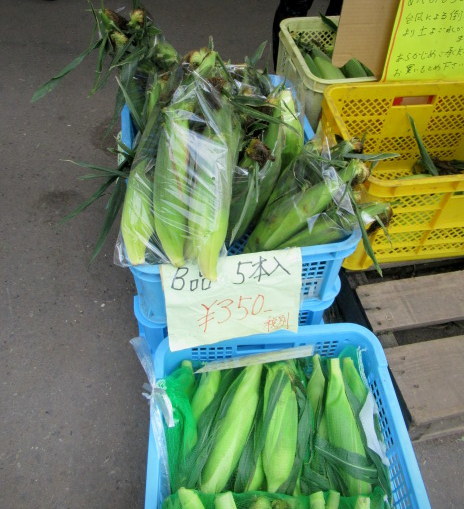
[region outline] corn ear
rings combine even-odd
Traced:
[[[364,383],[358,371],[355,366],[352,358],[348,357],[344,357],[342,360],[342,372],[345,382],[359,402],[362,407],[365,401],[368,394],[368,389]]]
[[[332,490],[329,490],[327,494],[326,505],[326,509],[337,509],[339,508],[340,500],[340,493],[336,491]]]
[[[237,509],[236,506],[234,498],[232,494],[232,492],[228,491],[229,492],[222,493],[215,496],[214,503],[214,508],[217,509]]]
[[[145,263],[145,255],[148,242],[154,231],[154,225],[152,213],[152,184],[146,173],[146,161],[141,161],[138,165],[132,168],[127,183],[127,187],[122,212],[120,228],[129,262],[133,265],[139,265]]]
[[[153,49],[153,60],[156,64],[161,70],[168,71],[174,67],[175,65],[179,63],[180,59],[178,54],[174,47],[170,43],[166,41],[161,41],[156,44]]]
[[[368,497],[362,496],[358,496],[356,499],[354,509],[370,509],[371,505],[371,499]]]
[[[215,117],[214,122],[218,129],[216,133],[209,126],[198,143],[196,152],[195,179],[191,195],[188,226],[192,244],[192,250],[197,256],[197,260],[201,273],[207,278],[213,281],[217,279],[217,263],[221,249],[227,236],[229,213],[232,191],[232,181],[240,138],[240,128],[237,123],[229,103],[224,102],[221,108],[213,113]]]
[[[127,187],[123,207],[121,219],[121,231],[129,262],[133,265],[145,264],[145,253],[150,238],[154,232],[154,223],[152,210],[153,192],[152,180],[149,174],[153,164],[154,150],[150,132],[158,120],[159,112],[153,109],[148,120],[138,145],[137,150],[127,183]],[[159,98],[159,84],[152,93]]]
[[[368,76],[363,66],[360,61],[354,58],[349,59],[340,69],[347,78],[355,78],[366,77]]]
[[[231,203],[229,215],[228,238],[231,242],[242,237],[251,222],[256,209],[259,192],[259,165],[258,161],[254,160],[246,153],[239,163],[233,178],[233,185]]]
[[[265,496],[260,496],[256,498],[256,500],[250,505],[250,509],[273,509],[269,498]]]
[[[173,415],[176,426],[165,428],[165,433],[168,455],[171,488],[174,490],[183,485],[181,482],[180,467],[194,447],[198,439],[196,424],[193,415],[190,402],[195,385],[195,379],[191,362],[186,360],[165,379],[165,386],[166,392],[173,405]]]
[[[195,383],[195,375],[194,375],[192,362],[189,360],[183,360],[180,367],[185,369],[185,376],[183,384],[185,392],[190,400],[191,400],[194,393]]]
[[[279,246],[278,249],[283,249],[289,247],[300,247],[326,244],[341,241],[351,234],[359,224],[356,215],[334,207],[319,216],[309,228],[307,225],[299,232]],[[371,229],[373,224],[377,222],[376,217],[381,216],[384,223],[388,223],[388,219],[391,213],[391,207],[387,202],[379,203],[360,204],[361,214],[365,227]]]
[[[192,400],[192,410],[195,420],[198,421],[203,412],[208,406],[214,398],[218,390],[221,379],[221,371],[213,371],[202,373],[198,386],[194,393]]]
[[[298,429],[298,408],[297,401],[290,376],[288,363],[276,363],[269,366],[264,389],[264,415],[270,411],[270,400],[272,393],[282,379],[284,386],[272,411],[272,415],[267,432],[262,454],[263,466],[267,484],[267,492],[276,492],[283,483],[288,479],[295,461]]]
[[[327,60],[318,56],[314,56],[313,61],[318,68],[320,77],[325,80],[344,80],[345,76],[341,70],[332,64],[331,60]]]
[[[319,354],[315,354],[312,358],[312,372],[306,387],[306,393],[314,416],[317,416],[322,407],[325,388],[326,383],[321,364],[321,358]]]
[[[181,487],[177,492],[181,505],[182,509],[205,509],[203,504],[200,499],[198,495],[195,491]]]
[[[250,236],[244,252],[252,252],[276,249],[286,241],[305,227],[308,218],[312,217],[322,212],[331,204],[335,192],[342,189],[345,183],[363,181],[369,174],[367,167],[360,161],[354,159],[338,173],[338,179],[329,183],[321,182],[299,192],[295,195],[288,195],[277,203],[269,203],[262,215],[260,221]]]
[[[325,504],[324,494],[322,491],[318,491],[309,495],[309,509],[325,509],[326,505]]]
[[[187,232],[188,208],[188,172],[190,135],[188,117],[193,108],[193,103],[185,103],[180,105],[167,108],[164,114],[164,127],[159,142],[154,177],[154,191],[153,195],[155,231],[170,262],[175,266],[179,267],[185,264],[184,249]]]
[[[318,67],[311,56],[308,52],[303,52],[303,57],[307,66],[311,73],[318,77],[322,77],[318,75],[320,72]]]
[[[264,485],[265,477],[263,466],[262,454],[260,454],[257,459],[254,473],[252,477],[245,487],[245,491],[257,491],[262,489]]]
[[[261,364],[246,367],[230,387],[231,400],[227,408],[218,411],[219,420],[216,433],[213,437],[214,444],[202,472],[201,481],[201,491],[208,493],[217,493],[223,490],[236,467],[253,423],[259,399],[259,391],[262,369]]]
[[[311,51],[311,55],[313,59],[317,58],[323,60],[324,60],[330,63],[331,62],[331,58],[319,48],[316,46],[312,46]]]
[[[329,374],[325,406],[325,413],[328,437],[329,443],[336,447],[361,456],[367,458],[366,453],[353,411],[346,396],[344,383],[339,358],[331,358],[329,361]],[[370,484],[364,481],[357,479],[343,470],[340,475],[344,482],[347,496],[368,495],[372,489]]]
[[[282,165],[282,153],[285,137],[284,132],[291,129],[280,124],[270,123],[265,130],[262,141],[253,138],[247,148],[246,153],[240,165],[240,170],[236,174],[234,179],[233,192],[229,220],[229,238],[233,240],[241,238],[247,231],[249,227],[261,213],[269,198],[281,171]],[[273,111],[274,118],[279,118],[285,114],[279,105],[279,98],[270,98],[269,103],[274,106]],[[243,171],[248,172],[245,176]]]
[[[284,89],[278,94],[279,105],[281,113],[283,136],[284,136],[282,154],[282,166],[286,167],[294,157],[295,157],[301,152],[304,142],[303,128],[297,113],[296,104],[291,91],[288,89]]]

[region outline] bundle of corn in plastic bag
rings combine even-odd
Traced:
[[[291,160],[301,149],[303,142],[302,127],[291,91],[282,86],[272,86],[270,79],[247,64],[240,66],[226,66],[216,51],[205,48],[189,54],[167,81],[163,75],[147,94],[147,104],[153,104],[144,128],[138,135],[134,161],[131,167],[121,223],[121,239],[117,247],[117,261],[122,264],[165,263],[181,266],[188,262],[197,263],[202,274],[209,279],[216,280],[218,256],[226,253],[225,245],[243,234],[263,209],[281,172],[282,162]]]

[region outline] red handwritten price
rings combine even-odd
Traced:
[[[279,315],[274,316],[268,319],[265,323],[267,327],[267,332],[273,332],[279,330],[285,329],[289,329],[289,324],[290,314],[289,312],[283,313]]]
[[[227,322],[231,319],[240,321],[244,320],[249,316],[255,316],[266,313],[272,312],[272,309],[265,309],[265,298],[263,294],[259,294],[254,297],[248,296],[240,296],[236,299],[227,298],[222,300],[214,300],[211,304],[207,305],[202,303],[201,306],[204,310],[204,314],[198,319],[198,324],[202,329],[205,334],[208,330],[208,326],[212,321],[219,325]]]

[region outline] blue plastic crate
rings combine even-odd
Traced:
[[[159,323],[148,320],[141,311],[139,297],[134,295],[133,307],[135,316],[137,320],[138,324],[139,336],[145,337],[149,344],[152,354],[167,335],[167,328],[165,323]]]
[[[395,509],[430,509],[430,505],[411,442],[403,418],[387,367],[387,362],[383,349],[375,335],[361,326],[352,324],[327,324],[301,327],[299,333],[279,332],[271,334],[253,336],[175,352],[169,350],[168,339],[164,340],[156,350],[154,357],[155,372],[158,378],[163,378],[179,365],[182,360],[203,361],[231,358],[274,350],[309,345],[315,345],[315,352],[328,357],[336,356],[347,346],[360,346],[363,350],[363,361],[367,379],[378,406],[382,431],[387,449],[386,453],[390,463],[389,469]],[[151,425],[149,431],[145,509],[158,509],[159,461]]]
[[[345,257],[353,252],[359,240],[358,236],[354,233],[347,240],[338,243],[302,248],[302,278],[301,307],[312,305],[317,306],[328,301],[332,301],[338,295],[340,288],[339,270]],[[133,275],[139,298],[140,310],[148,320],[161,324],[166,324],[166,310],[164,294],[161,281],[159,265],[148,265],[133,266],[129,267]]]
[[[146,338],[153,353],[162,341],[167,335],[167,329],[166,324],[154,322],[147,319],[141,310],[140,305],[140,298],[136,295],[133,302],[134,313],[138,323],[139,335]],[[318,325],[323,323],[323,317],[324,313],[333,303],[333,299],[326,301],[322,301],[314,303],[304,303],[299,312],[299,326],[308,325]]]

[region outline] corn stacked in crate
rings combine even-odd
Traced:
[[[460,171],[450,171],[438,176],[424,175],[424,170],[416,165],[421,157],[408,116],[413,118],[426,149],[433,160],[445,162],[464,160],[464,84],[460,82],[397,82],[332,86],[325,91],[323,107],[322,124],[325,133],[349,139],[354,136],[365,137],[364,150],[367,154],[380,151],[398,153],[398,157],[379,162],[371,176],[363,185],[366,192],[365,198],[390,202],[393,209],[393,218],[389,226],[389,236],[379,229],[373,236],[372,245],[379,263],[412,261],[464,256],[464,174]],[[346,269],[361,270],[371,267],[371,261],[360,244],[355,253],[344,262]]]
[[[337,32],[332,29],[319,17],[305,17],[303,18],[290,18],[282,21],[280,25],[278,58],[277,63],[277,74],[284,76],[290,80],[296,88],[301,101],[304,105],[305,113],[313,129],[317,129],[321,113],[322,101],[324,90],[330,85],[336,83],[357,83],[365,81],[375,81],[375,76],[367,76],[355,78],[347,78],[342,75],[338,77],[333,76],[324,78],[315,74],[309,67],[305,57],[295,41],[303,45],[314,46],[318,49],[325,49],[330,53],[329,48],[333,48]],[[328,17],[333,22],[338,24],[339,17]]]
[[[192,502],[197,509],[219,508],[223,499],[228,509],[275,507],[286,509],[297,507],[323,508],[428,509],[430,505],[390,377],[384,352],[377,338],[365,328],[351,324],[330,324],[318,326],[302,327],[298,334],[284,332],[245,338],[174,352],[170,352],[167,338],[151,355],[142,339],[138,338],[131,341],[157,394],[152,402],[147,468],[145,509],[187,509]],[[172,420],[165,399],[173,404],[175,420],[166,426]],[[211,366],[212,361],[232,361],[230,365]],[[193,371],[202,367],[208,372],[194,376]]]
[[[356,230],[351,233],[330,244],[322,244],[309,247],[302,247],[302,279],[301,302],[299,317],[299,325],[320,324],[325,310],[331,306],[340,289],[339,270],[344,259],[353,252],[360,238],[360,230]],[[161,281],[160,266],[156,263],[142,263],[136,264],[129,263],[128,265],[133,275],[138,294],[134,299],[134,312],[139,325],[139,333],[149,338],[153,345],[157,345],[165,336],[167,332],[167,322],[165,300]],[[122,111],[122,141],[128,147],[132,146],[136,133],[128,108]],[[243,250],[247,240],[247,236],[239,235],[238,240],[229,248],[229,255],[240,254]],[[313,132],[305,117],[303,123],[304,136],[306,140],[313,138]],[[283,82],[282,78],[275,76],[272,79],[276,86]],[[148,253],[152,246],[147,246]],[[176,225],[170,225],[174,230]]]

